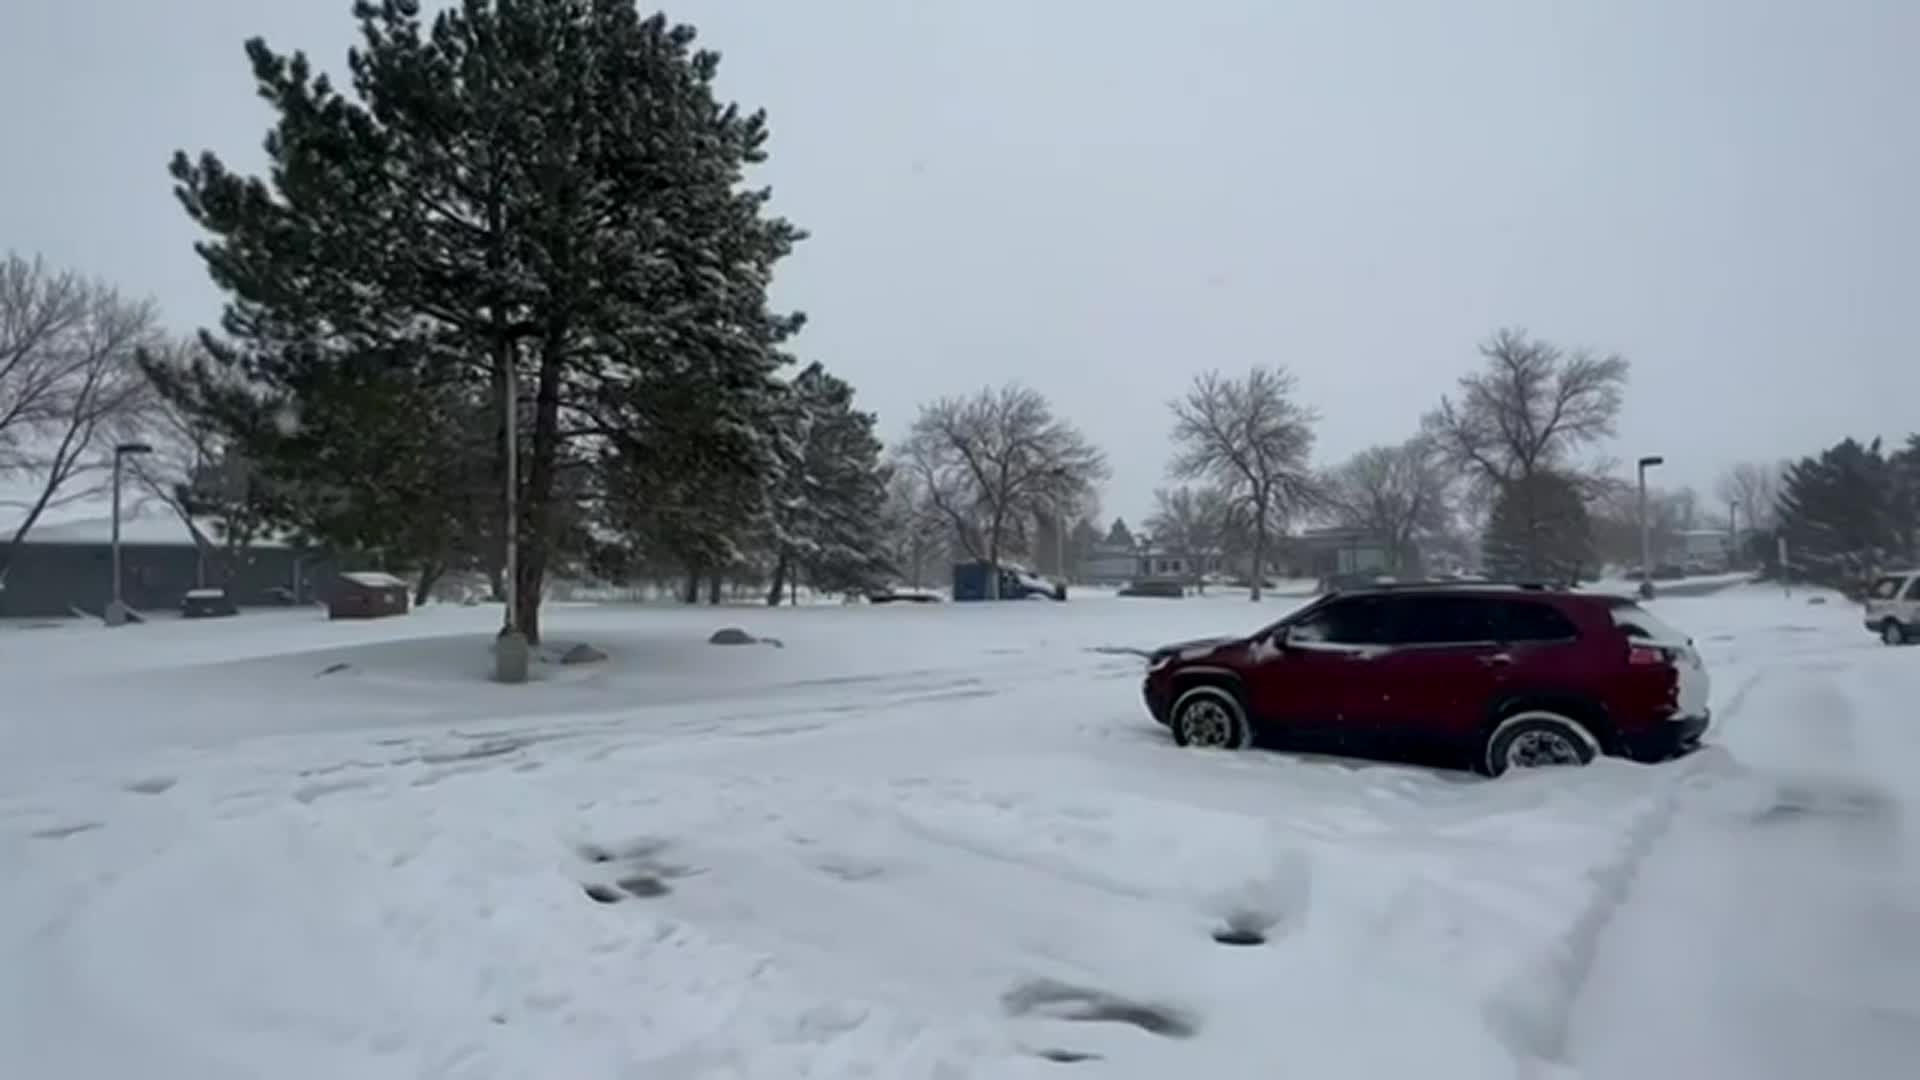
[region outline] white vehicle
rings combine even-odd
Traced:
[[[1865,606],[1864,623],[1867,629],[1877,634],[1888,645],[1897,645],[1920,641],[1920,570],[1907,570],[1887,574],[1878,579],[1868,591]]]

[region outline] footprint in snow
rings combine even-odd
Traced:
[[[56,826],[34,831],[30,835],[35,839],[58,840],[82,833],[104,828],[104,822],[79,822]]]
[[[130,782],[124,786],[124,790],[130,793],[146,795],[158,795],[167,792],[176,785],[177,779],[173,777],[157,776]]]
[[[585,883],[582,887],[586,896],[600,904],[615,904],[628,897],[643,899],[657,898],[673,891],[667,880],[688,876],[698,871],[689,868],[659,862],[655,857],[668,846],[665,840],[648,839],[631,843],[619,851],[591,844],[582,845],[577,852],[582,859],[595,865],[619,866],[622,872],[610,884],[604,881]]]
[[[1077,986],[1049,979],[1033,979],[1017,985],[1002,997],[1002,1006],[1009,1016],[1020,1017],[1029,1016],[1068,1021],[1125,1023],[1162,1037],[1186,1038],[1196,1034],[1198,1023],[1181,1010],[1168,1006],[1139,1002],[1092,988]]]

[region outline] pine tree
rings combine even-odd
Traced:
[[[1903,508],[1897,467],[1883,452],[1879,439],[1864,445],[1851,437],[1819,454],[1790,465],[1786,473],[1779,505],[1781,530],[1788,542],[1793,576],[1843,589],[1853,589],[1891,562],[1904,560],[1911,529]]]
[[[767,376],[782,362],[775,349],[800,323],[766,307],[772,268],[802,234],[764,211],[768,193],[740,187],[745,169],[764,158],[765,120],[715,100],[716,54],[694,50],[692,29],[638,16],[629,0],[471,0],[424,23],[416,0],[364,0],[355,7],[364,44],[351,55],[352,97],[313,73],[303,54],[279,55],[257,38],[247,44],[259,92],[279,114],[268,140],[270,180],[237,176],[211,154],[173,164],[182,204],[210,237],[199,249],[229,301],[208,371],[174,383],[170,395],[216,422],[270,478],[322,472],[306,455],[328,440],[326,471],[354,511],[323,519],[329,532],[393,535],[412,500],[358,489],[382,484],[420,496],[447,458],[474,452],[461,436],[424,446],[430,434],[406,427],[445,396],[487,402],[486,416],[503,417],[509,396],[525,421],[518,520],[519,575],[510,587],[513,623],[536,641],[542,581],[582,526],[581,507],[669,477],[635,477],[676,468],[661,433],[704,440],[700,464],[736,488],[751,488],[770,457],[758,443]],[[504,459],[504,424],[494,427],[490,456]],[[660,400],[678,402],[687,415],[663,420]],[[291,436],[273,418],[286,413],[299,418]]]
[[[1570,478],[1555,471],[1545,470],[1510,481],[1501,487],[1490,516],[1483,555],[1487,571],[1497,578],[1575,583],[1596,568],[1590,520],[1577,486]]]
[[[787,386],[781,410],[779,460],[769,501],[774,568],[768,602],[777,605],[791,575],[801,572],[814,587],[831,591],[865,590],[877,584],[890,568],[884,553],[884,512],[889,471],[881,463],[882,445],[873,432],[874,416],[853,409],[853,388],[815,364],[809,365]]]
[[[1116,517],[1109,528],[1104,541],[1107,546],[1120,549],[1131,550],[1136,546],[1136,539],[1123,518]]]

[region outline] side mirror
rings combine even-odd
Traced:
[[[1281,626],[1273,629],[1266,635],[1268,643],[1277,650],[1285,651],[1289,648],[1290,632],[1290,627]]]

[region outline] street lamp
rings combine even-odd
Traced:
[[[121,493],[124,462],[128,456],[152,453],[152,446],[143,442],[125,442],[115,446],[114,451],[112,476],[111,545],[111,599],[104,612],[105,624],[112,627],[124,625],[128,620],[128,610],[123,600],[121,542]]]
[[[1641,596],[1650,598],[1654,591],[1652,583],[1651,526],[1648,508],[1648,495],[1646,477],[1647,469],[1665,464],[1663,456],[1643,456],[1637,461],[1638,494],[1641,540]]]
[[[517,530],[519,514],[518,491],[518,395],[516,358],[510,349],[503,349],[500,358],[503,369],[503,413],[505,472],[504,513],[504,568],[506,579],[505,613],[503,626],[494,643],[494,676],[496,681],[507,684],[518,684],[528,681],[529,647],[523,627],[519,625],[516,606],[519,590],[519,556]]]

